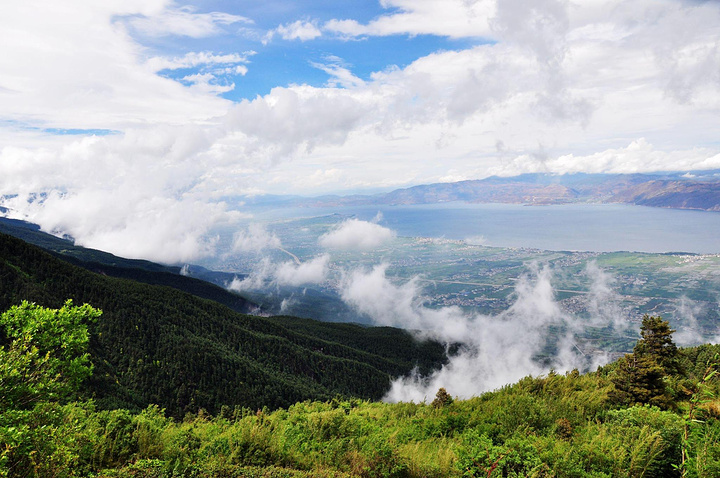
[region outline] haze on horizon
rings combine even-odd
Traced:
[[[229,200],[247,194],[279,193],[316,194],[374,189],[532,172],[642,172],[720,168],[720,29],[720,3],[695,0],[581,1],[541,0],[404,0],[315,2],[197,0],[189,3],[164,0],[67,1],[30,0],[4,5],[0,19],[0,203],[10,214],[74,236],[80,244],[128,256],[167,261],[188,261],[214,252],[213,227],[234,224],[248,213]]]

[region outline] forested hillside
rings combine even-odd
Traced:
[[[391,376],[406,374],[416,366],[427,369],[439,366],[445,359],[444,349],[439,343],[419,343],[409,333],[395,329],[371,329],[278,318],[270,319],[239,314],[222,305],[168,287],[154,286],[93,273],[52,256],[44,251],[15,238],[0,234],[0,311],[26,300],[48,307],[59,307],[69,298],[77,304],[88,303],[102,311],[101,319],[90,325],[90,352],[95,371],[85,395],[96,397],[98,406],[141,408],[155,403],[175,417],[202,408],[214,414],[222,407],[278,408],[309,399],[329,399],[337,395],[378,399],[388,390]]]
[[[632,353],[596,371],[531,377],[469,400],[454,399],[452,390],[440,389],[431,404],[386,404],[373,402],[387,391],[391,378],[416,368],[425,373],[446,361],[445,351],[439,343],[416,341],[408,331],[384,327],[372,328],[289,317],[261,318],[238,313],[223,305],[172,288],[97,274],[63,260],[14,237],[0,234],[0,312],[0,345],[0,476],[17,477],[95,476],[156,478],[177,476],[350,477],[720,477],[720,383],[718,376],[720,346],[710,345],[678,350],[668,323],[659,317],[644,316],[639,340]]]

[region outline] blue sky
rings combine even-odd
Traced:
[[[267,95],[273,87],[304,84],[320,87],[325,86],[330,78],[318,65],[339,64],[352,70],[353,74],[363,80],[368,81],[372,73],[395,67],[403,68],[417,59],[438,51],[460,49],[490,41],[479,37],[459,38],[426,34],[398,34],[383,36],[361,35],[353,38],[327,33],[311,39],[288,39],[277,33],[268,39],[268,34],[280,26],[301,22],[319,29],[332,19],[352,19],[361,23],[367,23],[379,17],[397,12],[398,8],[383,8],[377,1],[303,2],[231,2],[199,2],[187,7],[198,13],[220,11],[248,19],[220,27],[216,35],[200,38],[148,34],[137,28],[133,28],[132,17],[124,17],[134,37],[148,49],[147,54],[166,57],[181,57],[190,52],[200,51],[213,52],[219,55],[252,52],[246,64],[247,71],[240,74],[234,72],[218,75],[215,81],[223,85],[235,84],[234,89],[220,94],[224,98],[234,101]],[[182,78],[207,71],[202,67],[160,71],[161,75],[189,84]]]
[[[618,173],[720,168],[720,29],[720,3],[686,0],[414,0],[289,2],[134,0],[28,0],[0,6],[0,203],[11,215],[35,221],[47,230],[69,233],[84,244],[122,254],[165,260],[184,260],[213,253],[212,228],[240,220],[247,213],[237,206],[245,195],[350,193],[530,172],[569,173]]]

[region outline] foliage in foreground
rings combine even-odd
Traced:
[[[325,402],[303,402],[275,411],[225,407],[214,418],[202,412],[177,422],[153,405],[136,414],[124,409],[98,411],[92,401],[73,401],[73,389],[90,371],[85,353],[87,324],[99,313],[88,306],[76,307],[69,303],[58,312],[25,303],[3,314],[3,370],[0,376],[0,477],[56,477],[89,476],[126,477],[218,476],[299,477],[305,476],[460,477],[530,476],[541,477],[588,477],[720,476],[720,404],[715,397],[719,385],[714,374],[718,346],[702,346],[679,353],[663,346],[660,353],[648,351],[649,339],[633,352],[684,372],[664,376],[662,395],[673,401],[664,409],[635,400],[629,405],[621,403],[629,397],[618,393],[616,384],[626,383],[622,367],[610,366],[589,374],[569,373],[525,378],[514,384],[469,400],[455,400],[443,389],[431,404],[387,404],[341,398]],[[33,378],[19,399],[16,376]],[[65,336],[67,347],[55,340]],[[663,322],[651,326],[662,332]],[[662,358],[669,349],[672,361]]]

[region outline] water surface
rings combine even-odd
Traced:
[[[380,224],[395,230],[398,235],[470,240],[490,246],[535,248],[549,250],[592,251],[598,252],[627,251],[659,253],[669,252],[720,253],[720,213],[610,204],[584,204],[537,206],[527,206],[511,204],[471,204],[454,202],[428,205],[394,206],[364,206],[267,209],[254,211],[256,220],[274,220],[337,214],[371,221],[381,212]]]

